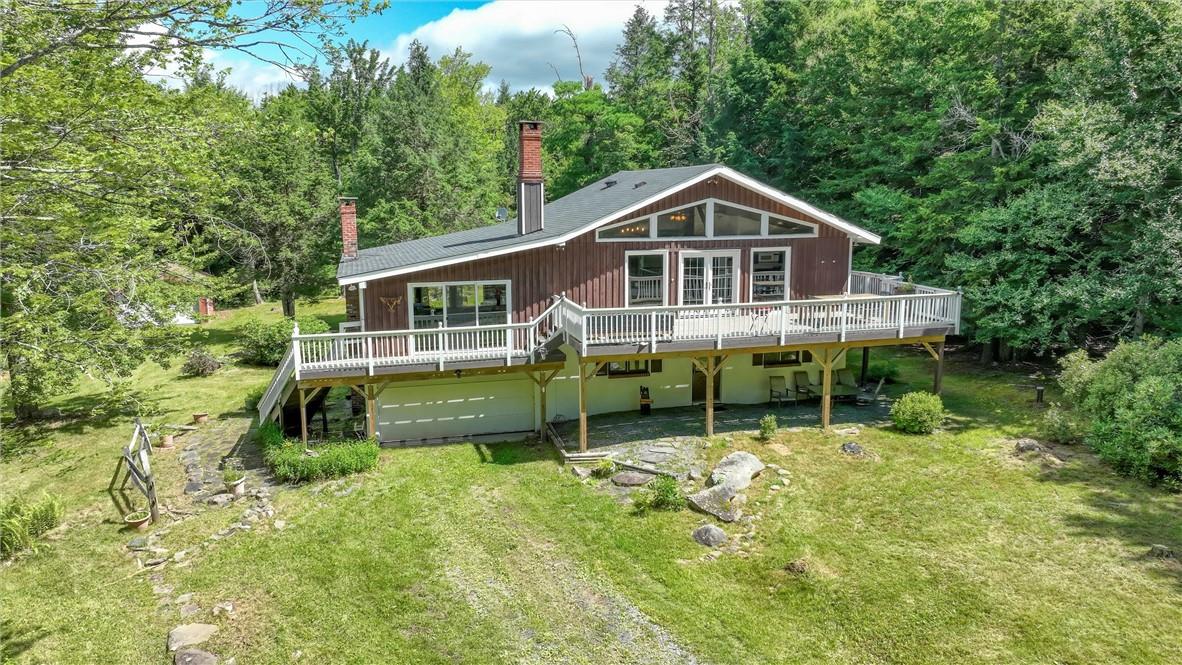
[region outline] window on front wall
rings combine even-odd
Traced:
[[[650,306],[664,304],[665,275],[664,274],[665,258],[664,254],[632,254],[627,257],[628,285],[628,306]]]
[[[802,223],[780,217],[768,216],[768,234],[772,236],[797,235],[814,235],[815,231],[813,228]]]
[[[714,221],[713,228],[715,236],[759,236],[761,232],[761,213],[739,208],[716,202],[714,206]]]
[[[778,367],[799,366],[811,362],[812,358],[810,352],[806,351],[787,351],[761,354],[753,354],[753,366],[772,367]]]
[[[787,270],[787,253],[783,250],[765,251],[757,250],[752,252],[751,278],[752,302],[776,302],[786,300]]]
[[[509,298],[507,282],[463,282],[436,284],[414,285],[410,288],[412,327],[416,329],[436,328],[442,325],[449,328],[482,325],[497,325],[509,323]]]
[[[645,239],[650,237],[650,223],[648,219],[643,219],[630,221],[620,225],[605,229],[599,232],[599,238],[604,239]]]
[[[707,207],[706,203],[696,205],[670,211],[656,216],[658,237],[706,237],[706,231]]]
[[[620,377],[646,376],[662,372],[662,360],[636,360],[605,363],[597,372],[597,376]]]

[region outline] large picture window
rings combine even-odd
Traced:
[[[667,256],[664,252],[654,253],[637,253],[627,253],[627,305],[632,306],[657,306],[665,304],[666,274],[666,260]]]
[[[762,238],[817,237],[817,224],[776,215],[754,208],[712,198],[609,225],[598,230],[596,238],[603,242],[620,242],[662,239],[679,239],[696,240],[714,238]]]
[[[442,325],[449,328],[459,327],[499,325],[509,323],[510,310],[509,281],[490,282],[467,282],[428,284],[413,284],[409,286],[411,309],[412,327],[416,329],[436,328]]]
[[[788,287],[789,253],[787,249],[769,249],[757,248],[752,250],[751,269],[751,302],[777,302],[787,300],[789,292]]]

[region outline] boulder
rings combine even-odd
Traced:
[[[712,524],[707,524],[699,527],[692,532],[692,536],[695,541],[702,545],[710,547],[717,547],[727,541],[727,534],[719,527]]]
[[[195,623],[180,625],[170,631],[168,638],[168,651],[176,651],[185,647],[203,643],[219,631],[216,625]]]
[[[218,659],[216,656],[208,652],[197,649],[186,649],[175,653],[174,665],[217,665]]]
[[[847,442],[842,444],[840,451],[848,455],[859,456],[864,453],[864,449],[858,444],[854,442]]]
[[[637,487],[647,484],[654,476],[648,474],[635,471],[623,471],[612,476],[611,481],[614,485],[624,487]]]
[[[1174,558],[1175,554],[1168,546],[1160,544],[1153,544],[1147,553],[1149,557],[1164,559]]]
[[[764,469],[765,465],[754,454],[744,451],[736,451],[725,456],[710,474],[710,484],[715,486],[722,485],[728,485],[737,490],[744,489],[750,485],[752,479]]]
[[[713,516],[725,522],[732,522],[739,518],[739,511],[731,506],[731,499],[737,494],[737,490],[732,486],[723,484],[713,486],[690,495],[686,498],[689,504],[693,509]]]
[[[1015,444],[1015,449],[1017,453],[1037,452],[1041,452],[1043,449],[1040,443],[1036,440],[1028,438],[1021,438]]]

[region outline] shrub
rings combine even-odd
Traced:
[[[209,376],[216,372],[223,364],[204,348],[196,348],[191,351],[181,369],[181,373],[186,376],[193,376],[202,377]]]
[[[223,481],[227,484],[232,484],[241,480],[245,477],[245,473],[241,470],[233,468],[223,470]]]
[[[610,458],[601,458],[595,465],[592,470],[592,476],[598,478],[605,478],[609,477],[615,473],[617,469],[615,462]]]
[[[7,559],[19,551],[34,548],[36,538],[60,524],[64,511],[61,501],[56,496],[48,495],[36,503],[29,503],[18,496],[0,503],[0,558]]]
[[[759,436],[761,440],[768,441],[774,437],[778,426],[776,415],[768,413],[759,420]]]
[[[1064,444],[1075,444],[1081,441],[1084,435],[1084,428],[1075,415],[1057,404],[1052,404],[1044,414],[1040,429],[1040,433],[1042,438],[1053,443]]]
[[[637,493],[634,499],[634,507],[641,512],[652,510],[661,510],[676,511],[684,508],[687,502],[676,480],[671,477],[662,475],[654,478]]]
[[[290,345],[293,323],[292,319],[283,319],[270,323],[265,323],[258,319],[251,319],[241,329],[241,356],[246,363],[268,366],[278,366]],[[328,324],[314,317],[301,317],[297,319],[301,334],[313,334],[324,333],[330,330]]]
[[[377,442],[373,439],[328,442],[317,446],[315,456],[306,454],[304,448],[296,442],[285,439],[275,422],[268,422],[259,429],[258,440],[263,450],[264,461],[278,479],[284,482],[298,482],[339,477],[373,469],[377,464],[379,449]]]
[[[888,360],[876,360],[869,363],[867,369],[867,382],[877,382],[884,379],[886,383],[895,383],[899,380],[900,374],[900,370],[898,366],[894,361]]]
[[[1062,370],[1059,380],[1083,427],[1085,442],[1120,472],[1152,483],[1182,490],[1182,338],[1168,341],[1147,337],[1138,341],[1121,343],[1103,359],[1094,362],[1080,350],[1061,359]]]
[[[891,406],[890,415],[896,427],[903,432],[918,434],[930,434],[944,422],[945,414],[941,398],[937,395],[920,391],[916,391],[904,395]]]

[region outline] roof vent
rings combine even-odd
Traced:
[[[646,185],[648,183],[645,181],[640,181],[633,185],[633,189],[637,189],[641,187]]]
[[[602,188],[606,189],[614,186],[619,182],[616,180],[606,180],[604,183],[604,187]]]

